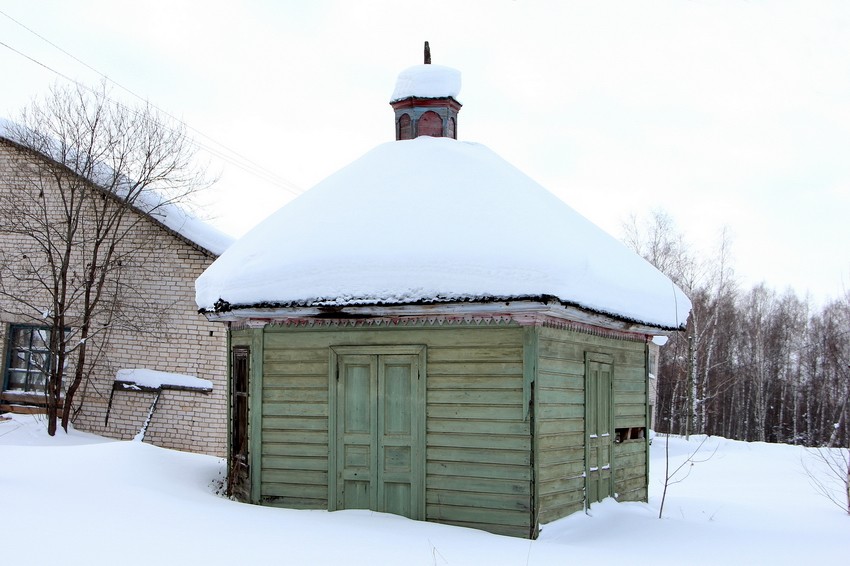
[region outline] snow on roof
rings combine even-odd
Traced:
[[[429,98],[440,98],[451,97],[457,100],[461,85],[461,73],[457,70],[446,66],[427,64],[413,66],[404,70],[399,74],[390,103],[412,97]]]
[[[116,374],[115,381],[121,382],[130,383],[143,387],[159,389],[165,386],[178,387],[205,390],[209,391],[213,389],[213,382],[193,376],[164,372],[143,368],[136,369],[119,369]]]
[[[266,304],[296,306],[417,303],[520,298],[549,295],[584,308],[659,327],[676,328],[685,324],[691,302],[666,276],[489,149],[478,144],[424,136],[413,140],[384,143],[323,181],[270,216],[233,245],[206,270],[196,282],[197,306],[211,311],[219,299],[239,308]]]
[[[187,240],[217,256],[221,255],[233,242],[234,238],[222,232],[192,215],[180,206],[174,204],[159,202],[153,193],[140,193],[134,205],[135,208]],[[19,137],[16,133],[19,127],[12,122],[0,117],[0,138],[6,139],[18,145],[26,145],[19,141]],[[112,171],[105,167],[94,168],[98,178],[88,179],[98,186],[105,186],[111,184]],[[51,159],[56,159],[52,156],[45,155]],[[99,181],[101,174],[104,180]]]

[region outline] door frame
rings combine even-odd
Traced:
[[[338,510],[337,498],[340,469],[338,463],[338,399],[339,357],[349,355],[367,355],[371,356],[394,355],[414,355],[418,357],[418,376],[415,392],[418,406],[414,407],[413,423],[415,438],[415,457],[412,473],[412,482],[417,492],[411,508],[412,519],[425,520],[426,416],[426,405],[427,347],[419,345],[350,346],[330,346],[328,396],[328,511]]]

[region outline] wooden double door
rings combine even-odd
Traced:
[[[334,347],[335,382],[331,382],[331,400],[329,509],[367,509],[396,514],[415,519],[424,519],[425,416],[425,346],[386,346],[365,348],[353,347]]]

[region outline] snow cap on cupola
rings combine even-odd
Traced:
[[[390,103],[395,112],[396,140],[407,140],[422,136],[457,138],[457,115],[462,105],[457,99],[461,85],[461,74],[457,69],[432,64],[429,44],[426,40],[424,51],[424,64],[407,68],[399,74]]]

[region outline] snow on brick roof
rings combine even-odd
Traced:
[[[134,206],[141,212],[187,240],[217,256],[221,255],[233,242],[234,238],[220,231],[212,226],[197,218],[181,207],[173,204],[155,202],[152,194],[141,194]],[[16,144],[21,145],[15,133],[17,126],[4,118],[0,117],[0,137]],[[102,186],[97,179],[88,179],[98,186]]]
[[[147,388],[160,389],[164,387],[173,387],[195,389],[205,391],[211,391],[213,388],[213,383],[209,380],[187,375],[158,371],[145,368],[138,368],[136,369],[119,369],[116,373],[115,381]]]
[[[661,328],[678,328],[686,322],[691,302],[667,277],[485,146],[443,138],[421,137],[413,140],[390,142],[379,146],[278,210],[229,248],[196,281],[196,304],[210,311],[220,299],[235,308],[267,304],[293,306],[384,304],[485,300],[553,296],[566,303]]]
[[[461,73],[457,70],[446,66],[427,64],[421,64],[406,69],[399,74],[390,102],[394,102],[412,97],[427,98],[440,98],[451,97],[457,100],[461,85]]]

